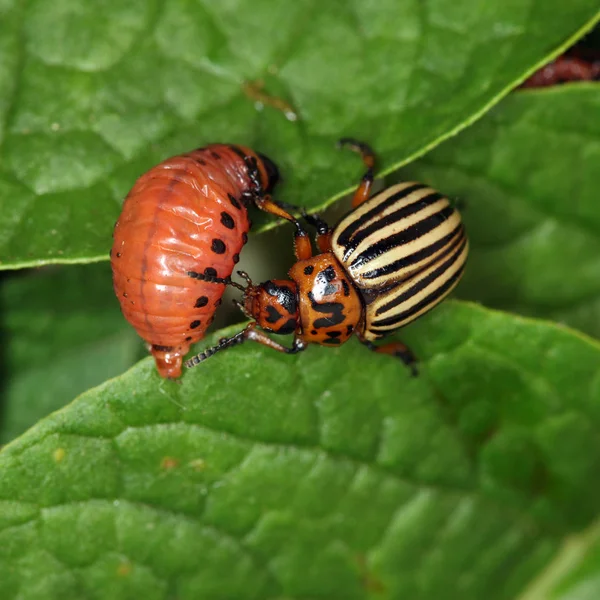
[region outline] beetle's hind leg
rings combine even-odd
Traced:
[[[359,336],[358,337],[361,343],[374,352],[390,355],[400,359],[409,369],[413,377],[418,376],[417,359],[411,350],[404,344],[400,342],[391,342],[378,346],[371,342]]]

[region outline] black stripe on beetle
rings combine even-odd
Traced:
[[[391,206],[403,198],[420,189],[428,187],[422,184],[416,183],[397,192],[378,205],[368,211],[363,215],[353,220],[349,226],[343,231],[339,235],[337,239],[337,243],[345,247],[349,244],[351,238],[355,232],[372,219],[377,219],[380,212]]]
[[[386,312],[395,307],[399,306],[420,292],[446,272],[459,258],[466,244],[466,238],[463,238],[460,247],[445,261],[429,274],[407,290],[386,304],[378,308],[376,314],[378,315]],[[454,283],[461,277],[464,267],[464,263],[459,270],[443,284],[434,289],[433,292],[407,310],[399,314],[373,322],[372,327],[383,327],[392,326],[403,321],[423,308],[433,303],[455,284]]]
[[[427,246],[413,253],[377,269],[365,273],[361,276],[366,279],[373,279],[388,275],[401,270],[418,263],[433,255],[440,250],[446,245],[463,230],[463,225],[459,224],[452,232]]]
[[[375,222],[358,231],[347,246],[347,252],[351,252],[355,250],[361,242],[371,235],[395,223],[400,223],[409,217],[418,213],[430,205],[444,198],[443,195],[437,192],[433,192],[421,198],[410,204],[402,207],[388,215],[379,217]]]
[[[367,250],[356,257],[350,265],[351,268],[357,268],[370,261],[376,258],[386,251],[406,244],[428,233],[437,227],[440,223],[448,218],[454,211],[453,207],[447,205],[447,207],[398,233],[382,239],[370,246]]]

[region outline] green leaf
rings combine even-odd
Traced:
[[[330,598],[513,599],[552,565],[575,533],[595,526],[600,488],[600,345],[561,327],[487,311],[474,305],[449,303],[407,328],[403,337],[423,360],[421,376],[412,379],[402,365],[388,356],[375,355],[353,341],[338,349],[314,347],[292,358],[252,344],[225,352],[187,373],[179,382],[160,381],[149,358],[126,373],[85,394],[64,409],[43,420],[0,452],[0,585],[3,599],[137,598],[220,599]]]
[[[561,321],[600,337],[600,213],[598,209],[598,167],[600,163],[600,87],[596,84],[580,84],[513,94],[473,127],[400,172],[398,177],[403,180],[417,178],[466,203],[463,213],[471,243],[471,252],[464,279],[459,288],[460,296],[499,308]]]
[[[4,372],[0,443],[5,443],[22,432],[48,413],[61,407],[83,391],[121,373],[133,364],[140,355],[141,342],[122,317],[110,284],[110,267],[105,264],[86,267],[54,268],[10,278],[2,283],[0,290],[0,302],[3,307],[3,328],[6,333],[3,346],[3,366]]]
[[[106,261],[112,228],[125,194],[140,174],[163,158],[214,141],[246,143],[273,157],[281,165],[286,182],[279,192],[287,201],[319,209],[357,182],[359,168],[355,157],[337,155],[332,145],[339,136],[352,135],[370,140],[382,155],[381,172],[387,172],[417,156],[475,120],[515,84],[590,28],[598,17],[597,1],[587,0],[495,3],[434,1],[328,2],[275,2],[268,0],[217,2],[138,0],[65,0],[3,1],[0,7],[0,46],[3,58],[0,68],[0,267],[7,269],[50,263]],[[264,79],[266,92],[292,103],[300,119],[292,123],[270,106],[259,112],[243,91],[243,82]]]

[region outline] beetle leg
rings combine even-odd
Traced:
[[[351,207],[355,208],[367,200],[370,195],[374,180],[375,155],[373,150],[365,143],[356,140],[352,138],[343,138],[338,141],[338,148],[347,147],[361,155],[363,162],[368,169],[363,176],[361,182],[354,195]]]
[[[303,217],[306,222],[315,227],[317,232],[316,239],[316,243],[319,251],[323,253],[331,250],[331,242],[332,230],[326,222],[317,214],[308,214],[304,212]]]
[[[312,257],[312,250],[309,236],[297,219],[279,204],[272,199],[268,194],[264,196],[255,198],[255,202],[258,208],[264,211],[283,218],[287,220],[293,224],[295,228],[294,239],[294,249],[297,260],[305,260]]]
[[[307,345],[298,337],[294,337],[294,342],[292,347],[288,348],[274,341],[263,332],[257,329],[257,322],[252,322],[240,332],[228,338],[223,338],[219,340],[218,344],[205,350],[184,363],[187,368],[191,368],[203,362],[218,352],[233,346],[241,344],[248,340],[257,342],[277,351],[288,354],[294,354],[306,349]]]
[[[390,355],[400,359],[410,370],[412,376],[418,376],[417,360],[412,351],[405,345],[400,342],[391,342],[378,346],[373,343],[358,336],[361,343],[374,352]]]

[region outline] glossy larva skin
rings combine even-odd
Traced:
[[[261,189],[267,188],[269,178],[261,158],[248,148],[217,144],[168,159],[141,176],[126,197],[121,214],[115,226],[111,259],[114,289],[125,317],[150,346],[161,377],[180,377],[182,359],[191,345],[201,339],[211,322],[225,288],[223,284],[205,282],[194,277],[194,273],[204,273],[223,278],[230,275],[238,259],[250,226],[244,195],[250,192],[262,193],[262,189],[256,191],[256,172],[253,180],[245,157],[255,157]]]
[[[445,298],[460,281],[468,254],[468,243],[459,213],[444,196],[422,184],[409,182],[393,186],[368,199],[342,219],[334,229],[331,240],[332,252],[347,273],[361,297],[364,307],[364,315],[359,332],[366,341],[373,341],[407,324],[431,309]]]

